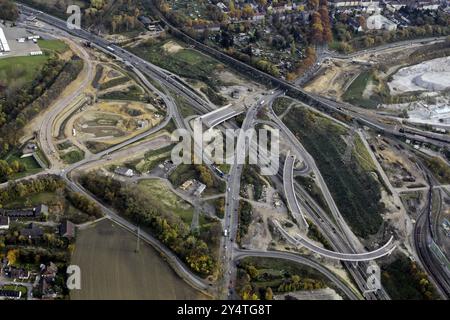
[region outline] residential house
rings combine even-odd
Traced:
[[[0,230],[8,230],[9,228],[10,222],[10,218],[7,216],[0,216]]]
[[[10,299],[19,300],[22,296],[22,292],[17,290],[4,290],[0,289],[0,298],[6,299]]]
[[[20,230],[20,235],[28,239],[33,240],[37,240],[41,239],[44,233],[42,229],[34,223],[30,223],[28,227]]]
[[[4,267],[3,273],[5,277],[18,280],[28,280],[30,277],[30,271],[27,270],[22,268],[17,268],[9,266],[5,268]]]
[[[71,221],[67,220],[66,221],[60,224],[59,231],[61,236],[68,239],[73,239],[75,236],[75,226]]]

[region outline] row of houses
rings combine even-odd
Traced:
[[[42,204],[36,207],[24,209],[0,209],[0,216],[7,217],[12,220],[16,220],[22,218],[28,218],[39,219],[43,217],[48,215],[48,208],[46,205]]]
[[[380,1],[376,0],[363,0],[359,1],[345,0],[329,0],[328,2],[334,7],[339,8],[352,7],[367,8],[371,8],[378,7],[382,5],[392,12],[398,11],[400,9],[404,7],[408,7],[417,9],[422,10],[437,10],[441,4],[439,0],[384,0]]]

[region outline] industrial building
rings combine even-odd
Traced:
[[[0,52],[9,52],[10,50],[10,48],[6,39],[3,29],[0,26]]]

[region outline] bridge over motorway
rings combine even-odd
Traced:
[[[199,118],[208,128],[212,128],[228,120],[241,114],[245,111],[245,106],[239,106],[230,104],[215,110],[203,115]]]

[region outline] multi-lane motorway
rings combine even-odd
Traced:
[[[71,174],[85,165],[99,160],[103,157],[109,155],[162,129],[173,119],[178,127],[185,127],[185,122],[177,111],[177,107],[171,95],[157,90],[147,79],[148,77],[157,81],[163,86],[182,96],[200,112],[205,113],[211,112],[215,107],[201,98],[197,93],[179,78],[165,70],[158,67],[103,39],[84,30],[71,30],[67,28],[66,22],[36,10],[22,6],[22,12],[36,15],[38,19],[42,20],[65,32],[69,35],[81,38],[91,43],[94,47],[115,56],[119,60],[130,66],[131,71],[135,73],[146,87],[155,92],[163,98],[168,110],[166,119],[158,126],[101,153],[86,159],[65,169],[61,174],[72,188],[91,197],[89,193],[71,179]],[[323,216],[320,208],[297,184],[293,185],[295,192],[313,220],[322,230],[337,251],[355,254],[361,251],[361,246],[341,216],[323,180],[312,159],[278,117],[274,116],[274,120],[295,147],[296,154],[300,153],[307,162],[307,166],[315,172],[337,225],[338,233],[333,222]],[[234,261],[243,257],[244,253],[238,250],[235,240],[238,232],[238,218],[240,183],[243,165],[236,160],[231,168],[227,183],[226,202],[226,213],[223,221],[224,235],[222,242],[223,254],[223,288],[232,288],[236,270]],[[337,112],[349,115],[378,130],[392,135],[413,136],[444,145],[448,143],[439,136],[431,136],[427,133],[419,132],[413,134],[403,133],[360,115],[351,109],[343,109],[339,104],[308,93],[307,97],[316,103]],[[173,264],[176,270],[190,283],[201,290],[209,290],[209,284],[191,273],[181,261],[149,234],[144,233],[143,238],[147,241],[160,248]],[[41,126],[40,141],[46,152],[53,153],[54,149],[52,145],[51,127],[56,115],[63,111],[68,101],[62,101],[59,106],[50,112],[46,125]],[[362,291],[365,284],[365,265],[354,266],[346,264],[348,269]],[[248,109],[242,127],[244,132],[255,124],[256,113],[262,101]],[[136,227],[124,220],[110,209],[102,205],[102,209],[109,217],[129,230],[135,233]],[[246,139],[245,135],[238,138],[237,150],[245,150]],[[260,256],[274,256],[287,259],[290,254],[282,252],[276,253],[264,253]],[[376,295],[370,294],[367,298],[388,298],[387,294],[382,290]],[[278,92],[266,102],[271,104]],[[220,294],[228,294],[229,290],[222,290]],[[290,88],[304,94],[303,90]],[[325,275],[331,272],[322,270]],[[295,260],[300,263],[301,258]]]

